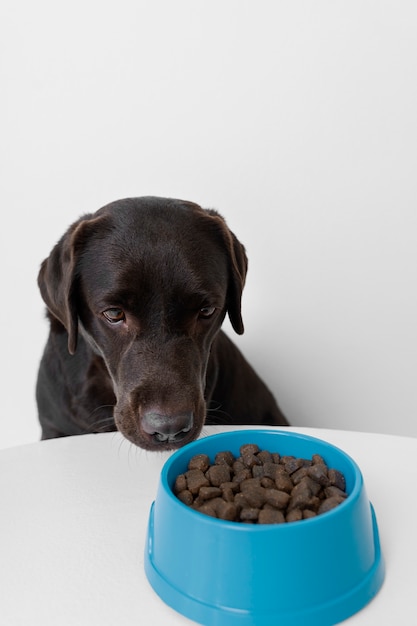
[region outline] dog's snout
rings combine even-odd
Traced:
[[[142,427],[143,431],[154,438],[156,442],[164,443],[165,442],[177,442],[184,438],[191,429],[193,425],[193,412],[187,412],[174,415],[168,415],[152,411],[147,411],[142,417]]]

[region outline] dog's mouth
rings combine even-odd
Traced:
[[[171,450],[179,448],[183,446],[197,438],[202,428],[202,423],[199,427],[199,421],[192,411],[173,414],[169,414],[153,410],[143,413],[139,419],[126,419],[122,412],[115,411],[115,422],[118,429],[128,440],[137,446],[149,450]]]
[[[174,444],[181,443],[182,439],[186,438],[191,429],[191,426],[174,435],[169,435],[161,433],[156,433],[152,435],[157,443],[163,443]]]
[[[118,426],[118,429],[126,439],[135,445],[143,449],[153,451],[165,451],[178,449],[191,442],[197,438],[201,429],[190,429],[181,433],[177,433],[175,437],[156,433],[150,435],[136,432],[132,434],[130,431],[127,431]]]

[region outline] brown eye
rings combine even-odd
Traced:
[[[202,307],[199,312],[199,318],[202,319],[207,319],[211,317],[214,313],[216,309],[216,307],[212,306],[205,306],[207,307]]]
[[[112,308],[105,310],[103,313],[104,317],[112,324],[117,324],[122,322],[125,321],[125,316],[124,311],[118,308]]]

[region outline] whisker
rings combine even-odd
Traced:
[[[212,408],[208,408],[207,411],[205,423],[207,425],[222,425],[220,424],[228,425],[232,424],[232,419],[229,413],[226,412],[220,409],[221,405],[216,403],[216,406]]]
[[[91,418],[94,414],[94,413],[102,409],[111,408],[113,411],[114,405],[112,404],[105,404],[97,406],[93,411],[91,411],[90,416]]]
[[[128,440],[126,438],[127,446],[127,464],[130,470],[132,469],[130,455],[132,447],[132,443]]]
[[[98,428],[104,425],[109,424],[114,424],[114,419],[113,417],[109,417],[107,418],[103,418],[94,422],[91,425],[90,423],[91,428]]]
[[[89,423],[88,428],[90,432],[105,432],[106,426],[114,426],[114,419],[113,414],[106,417],[101,417],[101,418]],[[96,412],[105,409],[111,409],[113,413],[113,405],[107,404],[109,405],[102,405],[97,407],[90,413],[89,418],[93,417]]]
[[[119,459],[121,455],[121,449],[124,443],[131,443],[123,436],[121,436],[119,442],[118,451],[118,455]]]

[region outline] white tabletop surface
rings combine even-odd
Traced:
[[[5,626],[95,626],[184,625],[193,623],[166,606],[153,591],[145,577],[143,552],[150,505],[155,496],[160,470],[169,453],[150,453],[134,447],[117,433],[63,438],[0,450],[0,625]],[[417,581],[417,438],[298,427],[290,430],[318,437],[338,446],[354,458],[362,471],[368,496],[375,508],[386,567],[386,578],[381,590],[368,606],[344,623],[354,626],[379,626],[409,623],[415,613]],[[232,430],[226,427],[205,427],[205,435]]]

